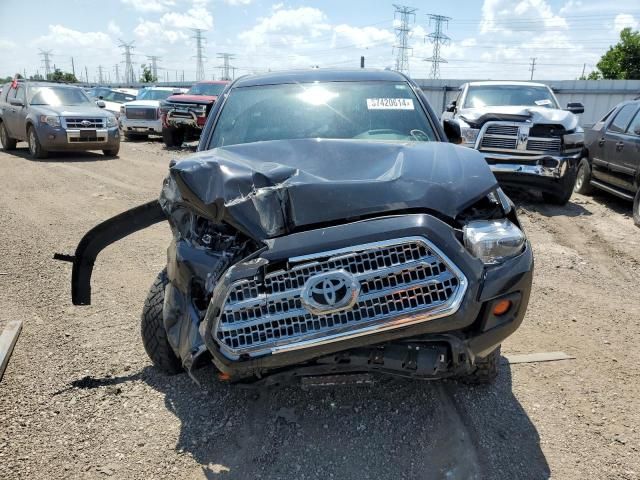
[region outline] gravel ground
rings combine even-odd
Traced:
[[[108,248],[98,259],[93,282],[93,306],[73,307],[70,301],[70,265],[51,260],[54,252],[72,253],[80,237],[99,221],[157,196],[169,159],[189,154],[189,150],[167,151],[158,142],[125,142],[118,160],[95,154],[58,155],[46,161],[31,161],[23,148],[11,154],[0,152],[0,267],[0,284],[0,325],[12,319],[23,319],[24,329],[0,387],[0,478],[155,478],[312,479],[485,478],[640,479],[640,402],[639,398],[640,332],[640,231],[631,223],[630,205],[603,194],[590,197],[576,195],[566,207],[548,207],[525,195],[515,198],[537,258],[532,300],[522,328],[503,345],[503,353],[565,351],[577,359],[552,363],[504,365],[495,386],[471,387],[452,382],[418,383],[386,379],[374,386],[312,390],[284,388],[256,392],[218,383],[212,366],[196,371],[200,386],[185,374],[167,378],[150,366],[139,337],[139,315],[148,288],[163,264],[170,233],[167,225],[154,226]]]

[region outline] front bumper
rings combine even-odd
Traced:
[[[99,128],[95,130],[95,136],[91,138],[83,138],[82,130],[74,129],[55,128],[45,124],[38,126],[37,130],[38,138],[43,148],[49,151],[75,151],[98,150],[107,150],[117,148],[120,142],[120,134],[117,126],[105,128]]]
[[[520,255],[498,266],[488,267],[467,252],[459,241],[455,229],[430,215],[404,215],[369,220],[290,235],[270,241],[268,248],[256,259],[235,265],[217,285],[204,321],[200,323],[188,299],[193,277],[207,270],[205,258],[201,255],[196,260],[182,242],[174,242],[169,250],[168,274],[171,282],[168,292],[168,304],[178,306],[165,313],[165,324],[173,347],[187,365],[191,362],[184,357],[193,354],[193,349],[182,348],[186,344],[193,345],[195,325],[219,370],[237,380],[250,377],[261,377],[267,374],[322,368],[334,371],[386,371],[427,378],[439,378],[471,371],[475,357],[488,354],[518,327],[524,317],[531,287],[533,259],[529,244]],[[380,242],[407,237],[424,237],[438,247],[464,275],[467,281],[466,289],[454,313],[399,325],[389,329],[355,330],[352,334],[318,341],[296,344],[294,348],[278,348],[258,356],[243,355],[232,359],[213,335],[220,295],[236,279],[259,274],[265,264],[278,264],[291,258],[373,242]],[[512,298],[513,308],[501,318],[491,316],[491,304],[504,296]],[[400,361],[404,354],[411,355],[415,362]],[[372,363],[363,360],[370,357],[379,359]],[[423,354],[416,354],[416,346],[422,348]]]
[[[160,119],[154,120],[147,120],[129,119],[121,115],[120,121],[123,132],[136,134],[162,134],[162,122]]]
[[[169,110],[163,117],[165,125],[171,127],[184,128],[184,127],[196,129],[203,129],[206,122],[206,114],[199,111],[185,110]]]
[[[543,191],[548,191],[554,193],[562,193],[575,177],[582,153],[578,152],[566,155],[552,155],[520,156],[506,153],[490,152],[481,151],[499,183],[505,187],[531,187]]]

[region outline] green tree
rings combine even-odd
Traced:
[[[156,82],[157,78],[153,76],[150,66],[143,64],[142,67],[142,75],[140,79],[141,84],[142,83],[149,83]]]
[[[53,73],[47,75],[47,80],[54,81],[74,83],[79,82],[73,73],[65,72],[62,71],[58,68],[56,68]]]
[[[601,58],[597,65],[599,71],[604,79],[640,79],[640,31],[634,31],[630,28],[624,28],[620,34],[620,41],[609,49]]]

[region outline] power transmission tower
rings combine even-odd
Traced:
[[[133,46],[134,42],[127,43],[120,39],[121,44],[118,46],[123,48],[124,50],[123,54],[125,58],[125,64],[124,83],[135,83],[136,81],[132,63],[131,58],[132,54],[131,51],[134,47]]]
[[[49,75],[53,72],[51,72],[50,61],[50,56],[52,56],[52,50],[45,51],[41,49],[39,55],[43,57],[43,61],[45,70],[45,79],[48,79]]]
[[[103,67],[104,66],[100,65],[98,67],[98,82],[101,84],[103,84]]]
[[[531,73],[530,78],[530,80],[533,80],[534,72],[535,71],[536,57],[532,57],[531,60],[531,64],[529,69]]]
[[[158,70],[157,63],[160,58],[159,56],[147,56],[147,58],[151,61],[151,65],[152,75],[154,79],[154,81],[158,81],[158,77],[157,70]]]
[[[196,33],[193,37],[196,41],[196,47],[197,51],[196,58],[197,62],[196,73],[196,81],[204,80],[205,76],[204,69],[204,65],[203,61],[205,57],[203,54],[203,50],[204,44],[206,40],[202,35],[205,30],[199,29],[192,29]]]
[[[115,71],[116,83],[120,83],[119,66],[118,64],[115,64]]]
[[[448,25],[448,21],[452,18],[435,14],[428,14],[429,21],[429,25],[434,21],[435,27],[435,31],[426,36],[425,41],[428,38],[433,45],[433,56],[424,60],[431,62],[432,66],[430,76],[433,79],[440,78],[440,63],[447,63],[447,60],[442,58],[440,52],[442,46],[446,45],[450,42],[450,38],[443,33],[443,25]]]
[[[228,53],[224,52],[225,53],[218,53],[217,58],[223,59],[223,64],[217,68],[221,68],[222,72],[221,76],[221,80],[233,80],[230,74],[230,70],[234,69],[233,70],[235,74],[235,66],[230,65],[230,61],[234,59],[236,55]]]
[[[74,59],[75,58],[71,57],[72,73],[75,78],[75,70]]]
[[[395,70],[401,72],[408,74],[409,72],[409,53],[412,49],[408,45],[408,39],[411,32],[410,23],[415,23],[415,16],[416,8],[394,4],[393,5],[395,9],[394,15],[394,19],[399,19],[399,25],[395,27],[397,43],[393,48],[394,53],[397,51]]]

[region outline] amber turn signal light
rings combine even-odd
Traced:
[[[513,303],[509,300],[504,299],[499,301],[494,305],[493,312],[494,316],[500,316],[506,314],[510,309]]]
[[[231,377],[228,374],[224,373],[219,373],[218,375],[218,379],[221,381],[229,381]]]

